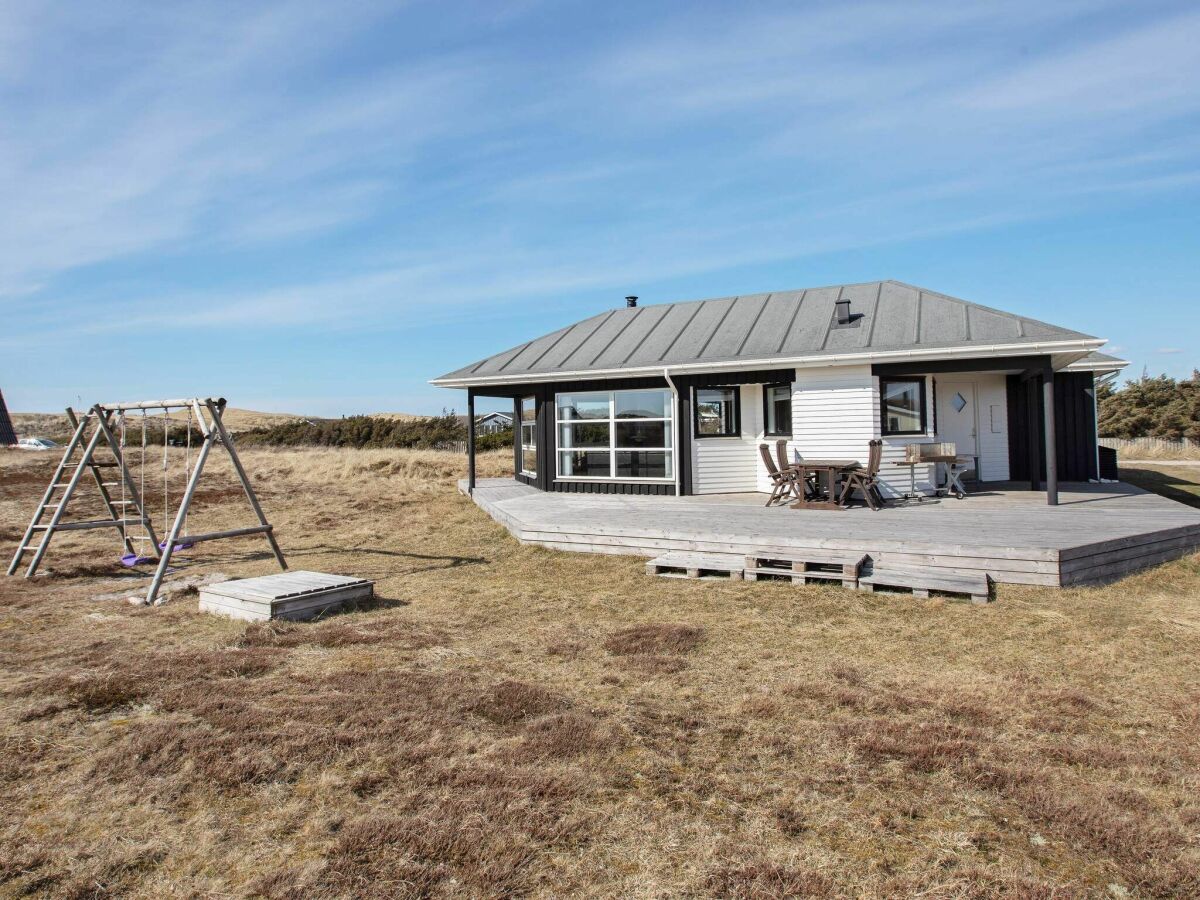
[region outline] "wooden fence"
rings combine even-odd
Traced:
[[[434,444],[434,449],[441,451],[450,451],[463,454],[467,453],[467,442],[463,440],[461,441],[445,441]]]

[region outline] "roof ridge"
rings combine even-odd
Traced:
[[[833,311],[826,323],[825,331],[820,346],[822,350],[827,349],[828,343],[833,327],[834,316],[836,312],[836,304],[843,299],[843,295],[847,286],[840,286],[835,297],[834,313]]]
[[[666,311],[657,317],[649,329],[622,360],[622,364],[627,363],[631,359],[665,319],[670,315],[673,308],[671,304],[665,304]]]
[[[768,303],[774,295],[774,292],[766,294],[762,302],[754,319],[746,331],[738,345],[737,354],[740,356],[748,340],[760,321]]]
[[[599,358],[603,355],[624,332],[640,315],[644,310],[644,308],[636,308],[633,315],[628,317],[628,319],[609,340],[604,346],[592,359],[590,365],[594,365]]]
[[[797,299],[797,303],[787,327],[784,332],[776,352],[781,353],[791,333],[808,292],[808,289],[803,289]]]
[[[663,360],[671,350],[682,335],[685,333],[702,309],[704,304],[710,301],[704,300],[699,303],[693,311],[691,315],[660,355],[659,361]]]
[[[720,330],[723,324],[739,300],[741,296],[734,296],[730,301],[728,306],[724,311],[699,350],[698,355],[703,356],[711,342]]]

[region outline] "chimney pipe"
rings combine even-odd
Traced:
[[[634,308],[637,306],[638,296],[634,295],[630,295],[625,297],[626,303],[628,308]]]
[[[837,300],[835,304],[837,316],[837,324],[844,325],[851,323],[850,303],[849,299]]]

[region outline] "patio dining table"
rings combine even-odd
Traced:
[[[788,468],[798,472],[801,484],[808,475],[815,475],[818,494],[818,498],[810,500],[805,498],[790,504],[791,509],[845,509],[839,500],[839,480],[845,473],[861,467],[860,461],[849,459],[806,458]]]

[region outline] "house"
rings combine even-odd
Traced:
[[[936,468],[896,466],[911,443],[953,442],[980,482],[1024,481],[1057,504],[1058,482],[1099,479],[1094,379],[1120,370],[1126,362],[1098,353],[1104,339],[892,280],[640,307],[632,296],[626,303],[434,379],[434,385],[468,390],[468,416],[481,396],[513,399],[515,479],[544,491],[690,495],[769,491],[769,478],[756,448],[760,441],[787,440],[789,453],[865,460],[870,439],[885,442],[881,480],[892,493],[936,490]],[[475,487],[473,452],[468,484]]]
[[[475,432],[486,434],[503,432],[513,428],[513,416],[499,412],[492,412],[476,417],[475,422]]]

